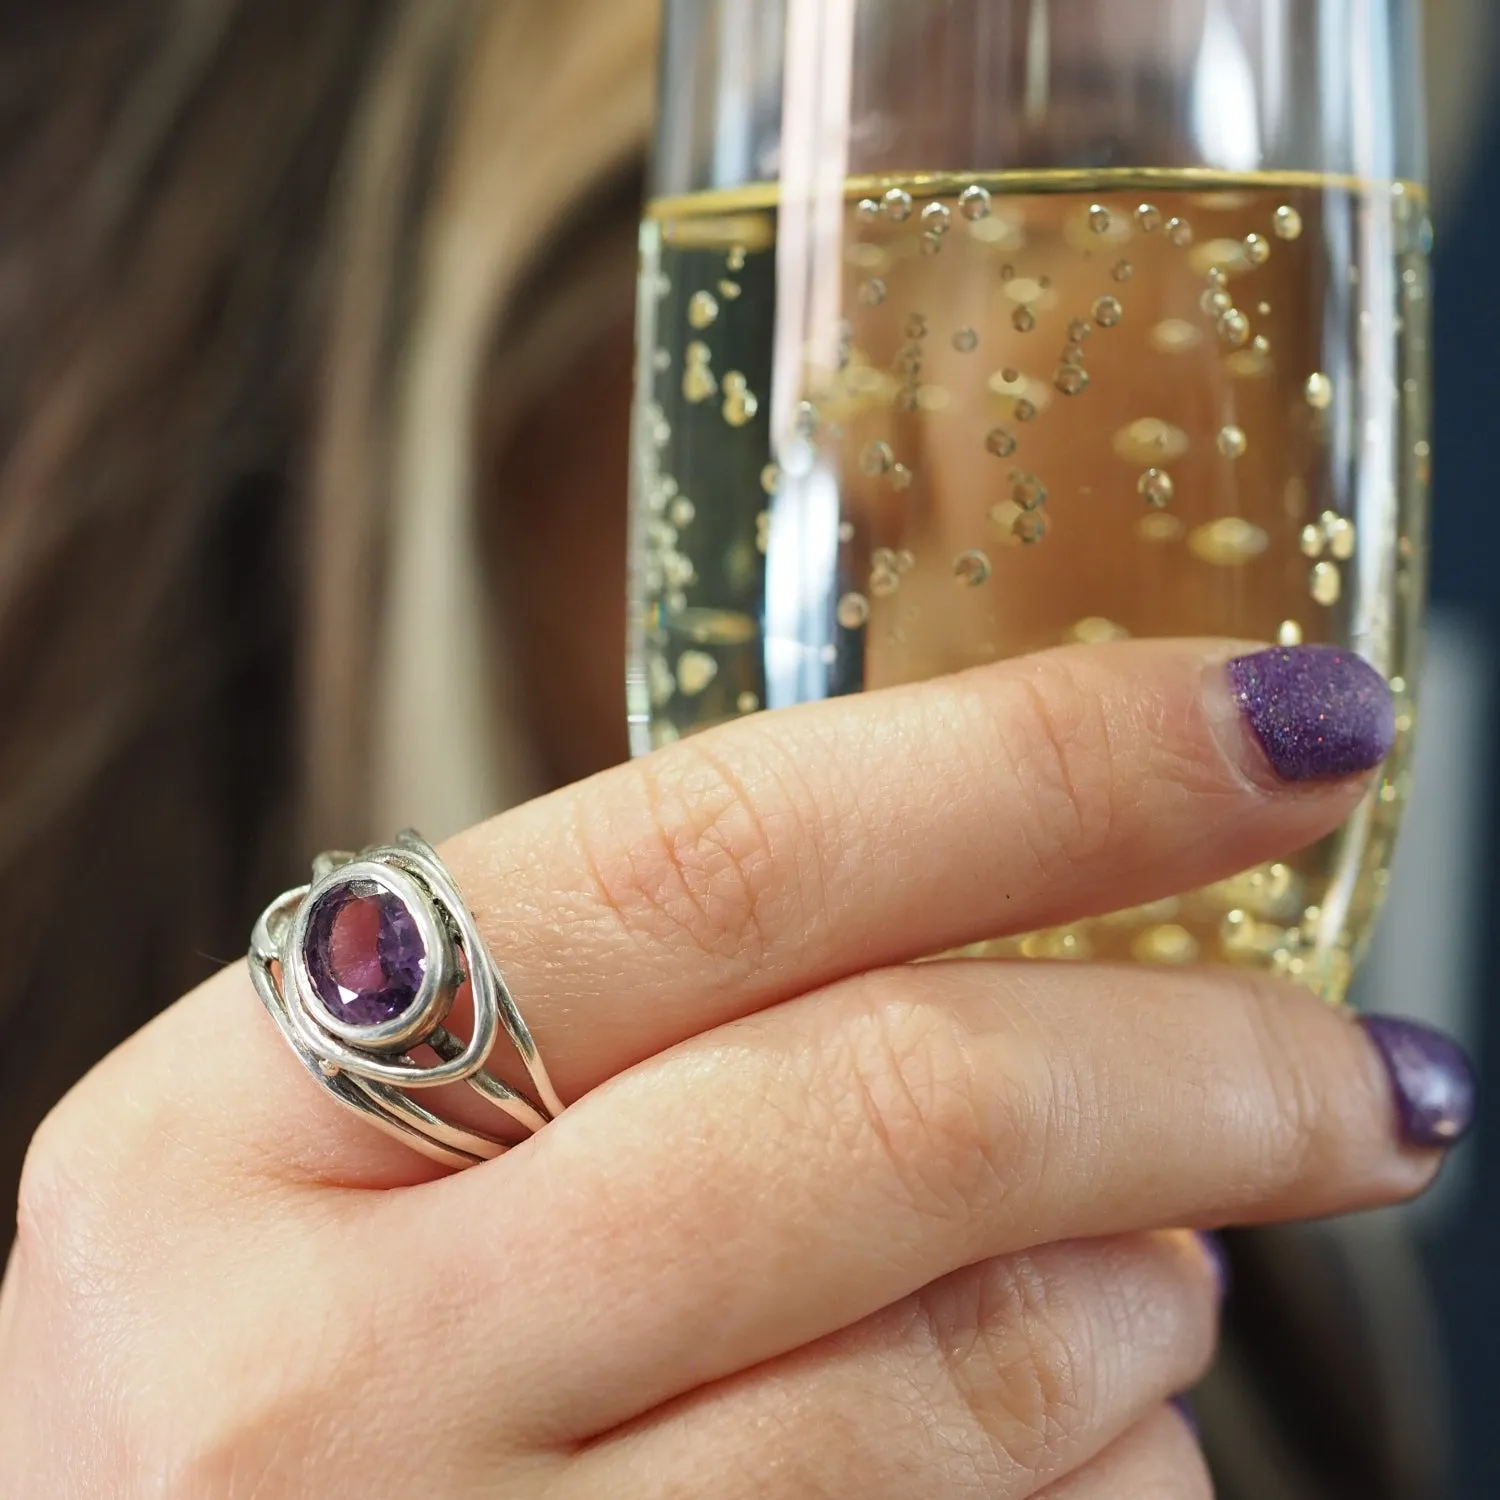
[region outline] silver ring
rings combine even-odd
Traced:
[[[463,1082],[529,1135],[563,1111],[533,1039],[454,882],[431,844],[409,829],[392,844],[354,853],[326,852],[313,863],[313,882],[278,896],[255,923],[248,959],[259,997],[306,1069],[339,1102],[417,1150],[448,1166],[467,1167],[502,1154],[508,1142],[447,1120],[418,1103],[407,1092]],[[536,1095],[532,1099],[484,1071],[502,1028],[521,1059]],[[445,1026],[460,987],[467,981],[473,996],[472,1036],[464,1041]],[[427,1065],[412,1055],[425,1046],[438,1060]]]

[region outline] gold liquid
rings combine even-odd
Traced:
[[[655,203],[644,224],[635,475],[633,730],[638,751],[781,702],[909,682],[1070,641],[1193,635],[1353,645],[1394,681],[1400,734],[1383,780],[1344,830],[1314,847],[1205,891],[982,949],[1038,957],[1238,962],[1294,976],[1339,999],[1377,911],[1406,786],[1424,563],[1427,450],[1427,206],[1417,187],[1308,177],[1062,173],[852,182],[833,204],[779,209],[772,187]]]

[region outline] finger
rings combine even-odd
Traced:
[[[1193,1433],[1176,1410],[1166,1409],[1154,1414],[1097,1459],[1040,1493],[1034,1500],[1149,1500],[1213,1500],[1214,1488],[1204,1457]]]
[[[1214,1269],[1196,1235],[1163,1233],[1090,1244],[1059,1245],[961,1270],[840,1334],[700,1391],[589,1448],[570,1474],[569,1487],[585,1495],[669,1493],[674,1473],[685,1478],[682,1493],[743,1500],[773,1495],[858,1495],[864,1500],[1026,1496],[1086,1463],[1202,1374],[1211,1356],[1217,1325],[1218,1290]]]
[[[701,1037],[613,1081],[537,1136],[498,1196],[481,1172],[453,1182],[447,1208],[416,1229],[436,1242],[462,1221],[497,1245],[524,1220],[525,1266],[496,1261],[488,1297],[515,1310],[513,1338],[534,1345],[542,1389],[590,1430],[601,1431],[694,1387],[848,1326],[963,1265],[1042,1244],[1164,1226],[1311,1218],[1397,1200],[1423,1189],[1437,1169],[1436,1155],[1402,1148],[1385,1064],[1364,1030],[1307,992],[1238,973],[965,962],[914,966],[864,977]],[[529,1278],[565,1274],[580,1291],[541,1328],[527,1322]],[[596,1348],[601,1320],[612,1330],[608,1349]]]
[[[1232,689],[1226,644],[1159,641],[1053,651],[933,682],[742,720],[513,812],[452,842],[448,855],[568,1097],[688,1036],[847,974],[1185,892],[1308,844],[1344,820],[1364,790],[1362,776],[1290,784],[1276,773]],[[1343,744],[1324,769],[1372,767],[1389,747],[1393,714],[1385,684],[1356,658],[1313,652],[1312,686],[1271,705],[1284,751],[1287,723]]]
[[[1230,648],[1199,643],[1145,642],[1060,651],[936,682],[744,721],[512,812],[446,847],[452,869],[566,1099],[677,1041],[850,972],[1197,886],[1312,839],[1337,824],[1360,793],[1352,783],[1283,787],[1241,717],[1223,668]],[[269,1174],[294,1181],[394,1187],[434,1176],[431,1165],[350,1115],[308,1082],[235,966],[131,1043],[106,1069],[156,1142],[190,1141],[189,1172],[211,1157],[218,1175]],[[112,1100],[100,1105],[99,1131],[128,1150]]]

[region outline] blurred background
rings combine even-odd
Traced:
[[[1398,855],[1391,905],[1362,980],[1360,1003],[1384,1010],[1430,1015],[1467,1037],[1491,1086],[1500,1073],[1500,827],[1500,632],[1500,507],[1495,503],[1500,434],[1483,350],[1492,331],[1500,330],[1500,287],[1495,248],[1500,242],[1500,49],[1492,13],[1478,6],[1445,21],[1469,38],[1468,61],[1482,80],[1470,91],[1446,67],[1434,69],[1430,92],[1440,155],[1455,164],[1438,184],[1432,635],[1411,822]],[[1500,1113],[1491,1106],[1433,1198],[1411,1211],[1443,1316],[1461,1452],[1455,1500],[1486,1500],[1500,1493],[1500,1339]]]

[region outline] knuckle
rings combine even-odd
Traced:
[[[364,1341],[349,1334],[332,1334],[311,1309],[301,1305],[296,1320],[264,1318],[214,1330],[190,1360],[180,1360],[154,1388],[130,1400],[126,1409],[129,1433],[143,1468],[168,1476],[165,1500],[235,1494],[251,1474],[277,1494],[286,1486],[329,1482],[327,1466],[331,1419],[342,1427],[344,1418],[373,1417],[370,1371],[380,1366],[354,1358]],[[226,1367],[258,1373],[239,1377],[230,1390],[211,1387],[210,1370]],[[337,1418],[330,1413],[329,1393],[336,1390],[345,1405]]]
[[[66,1297],[82,1297],[101,1285],[117,1258],[119,1216],[113,1209],[118,1186],[90,1123],[92,1112],[84,1100],[85,1080],[53,1107],[33,1136],[24,1157],[18,1190],[15,1252],[32,1285],[40,1281]]]
[[[1373,1140],[1368,1128],[1367,1100],[1351,1082],[1337,1036],[1318,1046],[1308,1023],[1330,1020],[1316,997],[1284,980],[1246,970],[1224,972],[1213,980],[1225,1002],[1212,1044],[1204,1049],[1197,1078],[1183,1084],[1200,1090],[1200,1115],[1240,1164],[1234,1196],[1249,1204],[1275,1198],[1303,1186],[1347,1181],[1365,1169]]]
[[[299,1493],[335,1478],[326,1468],[330,1432],[348,1417],[378,1427],[381,1396],[371,1372],[381,1370],[379,1342],[366,1337],[366,1324],[346,1317],[344,1328],[333,1328],[334,1309],[348,1314],[347,1304],[321,1298],[266,1295],[237,1304],[223,1300],[222,1287],[194,1285],[202,1265],[164,1247],[161,1264],[141,1266],[144,1251],[138,1247],[130,1275],[116,1274],[95,1288],[68,1287],[65,1297],[43,1295],[47,1368],[70,1379],[47,1390],[50,1415],[86,1437],[73,1456],[79,1472],[118,1483],[118,1493],[179,1500],[241,1493],[253,1478],[270,1493]],[[335,1391],[341,1404],[335,1413],[329,1403]]]
[[[57,1124],[59,1104],[46,1116],[29,1143],[22,1162],[16,1209],[16,1253],[29,1255],[52,1238],[57,1224],[68,1217],[64,1205],[71,1176],[64,1163],[70,1143]]]
[[[350,1294],[346,1271],[366,1230],[363,1217],[341,1225],[339,1216],[237,1214],[221,1198],[210,1215],[172,1191],[149,1160],[169,1119],[154,1105],[139,1112],[105,1066],[78,1085],[48,1115],[29,1144],[18,1197],[15,1282],[22,1353],[49,1417],[81,1435],[73,1459],[79,1474],[119,1476],[120,1491],[174,1500],[249,1492],[256,1475],[278,1495],[327,1479],[329,1399],[337,1391],[341,1412],[377,1431],[387,1394],[378,1372],[410,1364],[431,1325],[364,1317]],[[235,1284],[236,1296],[224,1297],[225,1277]]]
[[[1256,1093],[1262,1101],[1261,1160],[1267,1190],[1296,1181],[1336,1165],[1339,1105],[1331,1096],[1329,1071],[1316,1058],[1306,1057],[1285,1024],[1287,995],[1283,986],[1263,976],[1245,977],[1240,1010],[1246,1039],[1242,1055],[1249,1059]]]
[[[899,991],[891,994],[889,978],[874,974],[852,982],[850,1015],[826,1030],[822,1054],[813,1061],[819,1075],[806,1093],[831,1111],[833,1130],[848,1157],[876,1163],[906,1214],[916,1210],[915,1234],[934,1221],[966,1225],[995,1204],[998,1163],[1018,1161],[1025,1154],[1018,1146],[1032,1131],[1026,1090],[995,1068],[993,1060],[982,1066],[966,1033],[942,1007],[912,1002]]]
[[[307,1378],[323,1366],[311,1358],[289,1358],[288,1321],[268,1302],[247,1319],[222,1299],[220,1284],[200,1276],[205,1260],[224,1266],[233,1259],[214,1235],[181,1220],[135,1163],[150,1138],[153,1114],[136,1121],[109,1081],[106,1073],[89,1075],[54,1106],[29,1143],[19,1184],[14,1265],[24,1351],[50,1415],[81,1436],[73,1460],[79,1473],[117,1477],[121,1493],[150,1494],[164,1500],[235,1492],[266,1407],[247,1378],[223,1385],[221,1371],[295,1371]]]
[[[801,864],[808,841],[799,836],[809,820],[806,796],[788,764],[767,744],[734,764],[705,743],[689,741],[667,754],[636,763],[634,813],[625,823],[612,819],[605,839],[581,822],[578,832],[597,900],[612,921],[635,936],[675,944],[685,942],[708,956],[748,966],[765,954],[772,932],[801,911],[812,919],[817,904],[802,899]]]
[[[1100,693],[1081,678],[1078,666],[1065,656],[1049,655],[1019,665],[1006,679],[1003,693],[983,693],[982,710],[989,722],[987,738],[997,746],[996,760],[1015,783],[1017,795],[1009,802],[1017,830],[1043,875],[1053,878],[1090,863],[1113,839],[1121,820],[1123,790],[1116,786],[1116,735]]]
[[[35,1132],[24,1156],[17,1201],[17,1243],[24,1254],[43,1262],[53,1283],[98,1286],[111,1279],[124,1286],[153,1260],[152,1245],[167,1208],[180,1209],[191,1182],[181,1168],[195,1156],[181,1116],[181,1100],[168,1090],[150,1087],[151,1073],[142,1073],[134,1039],[96,1065],[54,1105]]]
[[[1098,1332],[1063,1286],[1031,1257],[1017,1256],[948,1279],[919,1294],[924,1333],[932,1355],[941,1402],[956,1410],[972,1437],[982,1445],[988,1466],[1010,1477],[1033,1479],[1052,1470],[1071,1442],[1093,1422],[1098,1400],[1099,1371]]]
[[[87,1079],[54,1107],[33,1136],[24,1159],[18,1193],[15,1242],[11,1267],[22,1358],[30,1365],[30,1406],[45,1402],[49,1417],[80,1436],[74,1459],[81,1473],[102,1466],[133,1480],[162,1471],[154,1456],[168,1432],[140,1431],[124,1411],[133,1387],[129,1372],[140,1348],[143,1261],[140,1246],[132,1254],[128,1199],[122,1195],[94,1131]],[[67,1371],[66,1381],[49,1378]]]

